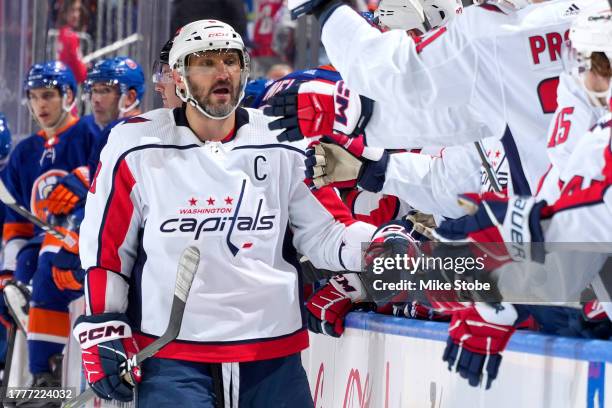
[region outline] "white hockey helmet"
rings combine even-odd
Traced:
[[[235,110],[244,96],[244,92],[250,71],[250,58],[240,35],[229,25],[217,20],[198,20],[190,23],[181,28],[174,38],[172,47],[169,53],[169,65],[177,71],[185,85],[185,90],[176,87],[176,93],[182,101],[191,104],[207,117],[214,119],[224,119],[230,116]],[[192,96],[187,75],[187,57],[195,53],[207,51],[226,51],[229,50],[237,50],[241,59],[241,72],[239,97],[233,108],[228,114],[221,116],[215,116],[205,110]]]
[[[474,5],[479,5],[488,4],[496,6],[505,11],[514,11],[519,10],[527,6],[533,2],[530,0],[474,0]]]
[[[381,24],[391,29],[413,30],[417,28],[423,35],[430,30],[446,24],[453,18],[458,15],[462,14],[463,8],[461,0],[381,0],[375,14]]]
[[[571,47],[570,53],[571,53],[570,73],[581,81],[586,91],[595,105],[599,106],[609,101],[611,96],[612,80],[608,91],[598,92],[593,91],[587,88],[584,83],[584,75],[587,71],[591,70],[593,58],[593,53],[600,53],[606,56],[612,66],[612,9],[608,0],[597,0],[593,5],[582,11],[580,15],[573,23],[571,27],[569,36]]]

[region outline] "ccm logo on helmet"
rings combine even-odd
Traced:
[[[109,326],[94,328],[90,330],[79,333],[79,342],[82,344],[88,341],[97,340],[111,337],[115,338],[120,337],[125,337],[125,325],[121,325],[117,326],[107,325]]]
[[[210,38],[211,37],[222,37],[226,36],[226,34],[222,32],[218,32],[220,33],[211,33],[207,36]]]

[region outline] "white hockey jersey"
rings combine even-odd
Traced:
[[[541,180],[537,193],[537,197],[551,203],[558,200],[562,184],[568,180],[561,179],[561,173],[567,164],[574,149],[579,140],[584,137],[596,123],[598,119],[604,116],[606,108],[593,106],[583,87],[576,78],[565,73],[561,75],[557,95],[558,106],[553,119],[549,127],[547,149],[548,156],[550,160],[550,167]]]
[[[572,153],[560,173],[561,178],[566,180],[557,201],[552,204],[552,217],[542,222],[547,254],[544,264],[531,263],[527,264],[518,263],[507,264],[495,272],[500,279],[499,288],[504,297],[516,300],[529,301],[537,300],[551,302],[577,301],[586,286],[597,281],[599,273],[610,273],[610,271],[602,271],[602,267],[612,252],[612,189],[609,188],[612,183],[612,115],[608,114],[600,120],[595,128],[577,139]]]
[[[480,161],[473,144],[440,148],[427,148],[418,153],[412,152],[397,153],[391,154],[387,168],[385,181],[381,193],[395,195],[420,211],[434,216],[438,222],[442,217],[455,218],[465,215],[457,203],[457,193],[480,191]]]
[[[574,150],[560,173],[560,178],[565,181],[559,198],[553,205],[554,214],[545,231],[545,242],[573,242],[608,243],[612,243],[612,192],[609,188],[612,183],[612,116],[608,112],[597,124],[592,130],[581,137],[576,141]]]
[[[417,152],[392,153],[387,166],[385,182],[381,191],[382,193],[396,196],[420,211],[434,216],[437,221],[447,218],[457,218],[466,214],[457,204],[457,196],[462,193],[491,191],[491,182],[487,174],[483,169],[481,160],[474,143],[467,143],[462,145],[439,148],[429,147]],[[507,184],[507,164],[501,143],[493,138],[483,140],[484,153],[501,188],[505,188]]]
[[[509,163],[513,190],[520,194],[535,193],[538,180],[548,167],[546,152],[546,131],[556,106],[556,89],[562,68],[560,56],[562,43],[568,38],[568,30],[579,9],[572,0],[558,0],[530,6],[510,15],[483,7],[467,7],[463,14],[444,27],[430,34],[417,44],[402,31],[378,32],[347,6],[338,7],[327,20],[322,29],[322,40],[330,60],[352,90],[383,104],[386,109],[396,112],[396,121],[402,121],[406,109],[440,109],[448,107],[468,106],[491,130],[489,136],[501,136]],[[376,132],[367,136],[368,145],[389,148],[398,148],[425,145],[418,134]],[[453,140],[440,139],[433,143],[440,145],[455,144]]]
[[[86,203],[85,218],[81,226],[80,247],[83,267],[88,270],[85,289],[88,314],[127,312],[141,347],[150,343],[165,330],[169,319],[178,258],[185,247],[195,244],[201,251],[201,260],[187,302],[179,338],[158,352],[158,357],[210,362],[236,362],[266,359],[289,355],[308,347],[308,337],[302,313],[302,290],[295,250],[308,256],[315,266],[336,271],[360,269],[361,243],[368,241],[375,227],[355,220],[331,188],[312,192],[304,182],[304,142],[279,144],[267,125],[270,120],[259,111],[238,108],[235,132],[222,142],[201,142],[189,128],[183,108],[173,110],[161,109],[133,118],[114,128],[102,153],[98,170]]]

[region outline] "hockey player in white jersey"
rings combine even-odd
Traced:
[[[296,98],[297,108],[305,108],[303,117],[280,119],[272,123],[288,128],[280,135],[290,140],[298,139],[305,135],[315,136],[321,132],[333,138],[347,138],[341,134],[329,135],[338,132],[351,133],[360,140],[351,143],[351,154],[342,152],[325,142],[317,147],[317,155],[329,157],[329,167],[319,162],[317,171],[309,170],[316,187],[325,182],[337,186],[356,183],[370,191],[397,195],[414,207],[438,217],[457,217],[462,215],[462,210],[456,206],[456,195],[462,192],[479,190],[482,182],[487,188],[490,184],[489,176],[481,178],[481,159],[472,143],[456,145],[467,140],[478,140],[489,135],[486,141],[493,145],[498,143],[486,126],[481,124],[467,108],[430,110],[407,109],[402,113],[403,119],[398,121],[397,113],[386,109],[384,104],[374,103],[370,110],[371,101],[344,88],[344,81],[333,83],[323,80],[318,80],[302,85]],[[380,25],[405,32],[423,33],[447,23],[456,15],[461,15],[463,7],[453,0],[425,1],[423,5],[427,18],[425,22],[420,17],[409,13],[404,1],[385,0],[380,3],[378,11]],[[409,152],[386,155],[379,149],[369,157],[361,156],[358,146],[377,133],[389,134],[418,135],[419,139]],[[494,171],[500,175],[493,179],[507,181],[506,159],[501,146],[488,149],[491,154]],[[287,104],[291,98],[285,95],[268,101],[272,106],[263,111],[269,114],[291,116],[290,111],[296,107]],[[363,180],[370,172],[362,170],[368,167],[386,168],[385,172],[377,172],[381,177],[368,183]],[[445,148],[432,146],[422,147],[436,138],[450,141],[453,146]],[[309,101],[312,96],[313,111],[306,106],[300,106],[301,101]],[[316,112],[317,107],[329,107],[330,112]],[[356,136],[364,127],[365,137]],[[333,154],[343,155],[334,159]],[[332,174],[332,167],[337,174]],[[352,154],[358,156],[356,161]]]
[[[491,197],[478,203],[476,213],[459,221],[444,222],[435,232],[440,239],[454,241],[476,241],[481,249],[494,242],[509,242],[507,261],[514,260],[523,262],[505,264],[494,273],[499,277],[499,288],[504,297],[514,297],[520,290],[525,298],[541,296],[544,301],[558,301],[576,299],[587,285],[591,284],[608,315],[612,316],[609,293],[605,292],[600,277],[609,278],[609,271],[602,267],[612,251],[610,244],[612,238],[610,223],[610,184],[612,180],[612,117],[608,111],[590,131],[569,141],[573,145],[559,170],[558,183],[562,186],[557,200],[548,204],[542,200],[538,201],[531,197],[511,197],[509,202]],[[599,0],[583,11],[583,15],[576,20],[571,31],[572,46],[577,53],[582,85],[588,95],[598,91],[597,99],[601,98],[605,88],[608,107],[612,104],[612,89],[610,67],[612,63],[612,9],[606,0]],[[486,318],[476,307],[477,315],[454,317],[451,332],[453,344],[449,343],[445,357],[451,364],[457,361],[460,369],[468,371],[477,377],[484,364],[470,368],[463,363],[475,354],[490,356],[496,360],[513,332],[514,319],[493,322],[486,330],[468,321]],[[599,77],[582,80],[591,69]],[[489,346],[486,350],[481,347],[483,339]],[[602,103],[594,103],[591,109],[595,109]],[[462,341],[468,333],[470,340]],[[590,117],[583,114],[582,119]],[[580,243],[567,245],[561,243]]]
[[[585,135],[608,110],[608,96],[609,82],[612,75],[609,60],[604,52],[595,50],[590,51],[588,47],[602,48],[592,42],[597,29],[591,24],[584,24],[580,26],[576,26],[571,30],[572,42],[563,49],[565,72],[561,75],[557,95],[558,106],[553,119],[549,127],[547,149],[548,156],[550,160],[550,167],[540,182],[537,193],[538,198],[543,199],[550,203],[555,201],[559,196],[562,187],[568,180],[562,179],[561,174],[576,145]]]
[[[351,91],[372,99],[394,114],[395,124],[404,120],[408,109],[447,109],[467,106],[472,115],[486,123],[490,131],[488,135],[501,136],[510,167],[511,187],[519,194],[534,193],[540,178],[547,168],[544,137],[555,108],[555,92],[562,67],[560,52],[571,22],[580,11],[573,1],[559,0],[536,5],[508,1],[465,8],[463,15],[416,43],[404,33],[397,31],[381,33],[364,22],[355,12],[338,0],[294,0],[288,4],[296,16],[312,10],[322,23],[322,40],[330,60],[342,75]],[[447,145],[458,141],[445,139],[443,134],[424,143],[420,133],[382,132],[368,133],[366,127],[367,145],[388,148],[401,148],[436,144]]]
[[[516,211],[520,208],[524,223],[515,225],[513,231],[504,215],[507,211],[503,200],[493,199],[497,204],[487,204],[490,208],[499,207],[495,210],[486,212],[488,216],[475,223],[469,236],[488,227],[483,222],[495,214],[499,219],[497,223],[502,232],[500,237],[508,238],[520,235],[525,241],[610,243],[610,233],[607,227],[586,227],[583,221],[593,218],[593,214],[597,214],[604,203],[607,190],[602,183],[606,176],[606,160],[605,149],[601,148],[603,139],[596,139],[592,134],[604,133],[608,126],[611,81],[612,39],[612,14],[607,0],[598,0],[585,10],[585,15],[577,19],[571,30],[570,36],[575,57],[576,70],[573,77],[564,76],[565,84],[560,95],[559,116],[551,125],[552,130],[548,148],[556,170],[555,188],[551,188],[536,198],[543,204],[542,198],[552,197],[546,206],[536,205],[536,199],[524,196],[512,197],[507,207]],[[534,220],[540,217],[553,220],[542,225]],[[593,127],[593,118],[604,111],[606,115],[599,118]],[[580,135],[578,131],[591,128],[591,132]],[[442,236],[450,229],[442,225]],[[607,218],[600,213],[602,226]],[[594,159],[586,159],[587,154],[593,154]],[[516,206],[515,202],[522,202],[526,205]],[[601,151],[601,155],[588,152]],[[576,83],[580,85],[580,89],[573,87]],[[481,243],[486,234],[478,239]],[[536,208],[540,208],[542,213],[537,213]],[[529,251],[524,251],[524,255],[529,255]],[[577,132],[571,132],[575,126]],[[488,242],[497,242],[497,238]]]
[[[268,115],[284,117],[271,123],[271,128],[285,128],[279,136],[279,140],[298,140],[304,137],[313,137],[329,134],[333,131],[351,135],[360,135],[365,128],[368,139],[376,140],[389,134],[396,134],[411,138],[410,142],[396,147],[413,149],[425,146],[455,145],[478,140],[493,136],[485,121],[479,115],[474,115],[470,107],[464,106],[441,107],[435,110],[403,109],[398,118],[398,107],[390,108],[384,104],[376,103],[372,104],[372,100],[362,96],[348,88],[344,81],[333,83],[322,81],[312,81],[301,85],[297,84],[266,103],[270,106],[263,111]],[[421,18],[406,12],[405,1],[383,0],[380,4],[377,30],[392,28],[398,33],[424,33],[448,23],[456,15],[460,15],[463,10],[461,3],[454,0],[426,0],[423,5],[426,13],[432,17],[423,22]],[[421,37],[415,37],[415,41],[419,41]]]
[[[88,195],[80,241],[82,266],[86,269],[86,314],[78,320],[73,331],[83,350],[84,367],[90,384],[97,394],[105,399],[132,400],[132,387],[122,380],[127,358],[162,334],[170,316],[175,264],[184,247],[196,244],[202,255],[187,303],[179,338],[163,348],[139,369],[130,371],[135,383],[141,379],[136,397],[140,406],[211,406],[224,400],[226,406],[263,407],[278,406],[309,407],[313,404],[299,352],[308,346],[295,249],[308,256],[315,266],[333,270],[360,270],[360,243],[368,240],[375,227],[354,220],[332,190],[312,192],[305,182],[303,160],[305,144],[279,144],[267,127],[270,120],[257,110],[239,108],[249,70],[249,57],[239,36],[229,25],[211,19],[188,23],[174,39],[169,61],[174,70],[177,93],[187,104],[173,110],[161,109],[133,118],[115,127],[101,156],[98,173]]]

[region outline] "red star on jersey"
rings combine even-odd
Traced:
[[[214,205],[215,201],[212,197],[208,197],[210,198],[206,200],[209,206],[210,206]]]
[[[501,153],[498,149],[495,153],[495,157],[498,158],[500,157]]]
[[[198,200],[192,197],[192,198],[188,200],[191,207],[192,206],[196,206]]]
[[[228,196],[228,197],[225,198],[225,202],[227,205],[231,205],[233,201],[233,199]]]

